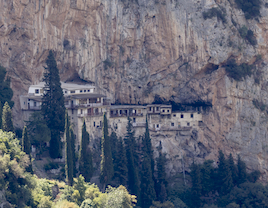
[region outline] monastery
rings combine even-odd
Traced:
[[[81,85],[70,83],[61,83],[65,99],[65,106],[68,112],[78,143],[79,143],[81,136],[81,131],[84,119],[85,119],[87,130],[93,138],[101,136],[102,128],[103,113],[106,112],[108,122],[109,130],[112,130],[116,132],[118,136],[124,136],[126,132],[126,128],[129,116],[131,118],[135,129],[136,135],[141,135],[145,132],[146,115],[148,119],[149,130],[155,132],[160,131],[175,131],[190,130],[197,127],[202,124],[202,115],[200,111],[188,111],[180,112],[172,111],[172,106],[170,105],[157,104],[143,105],[113,105],[105,96],[98,93],[94,85]],[[35,111],[40,111],[41,109],[43,90],[45,83],[41,82],[37,85],[32,85],[29,87],[28,94],[20,97],[20,103],[24,121],[28,120],[30,115]]]

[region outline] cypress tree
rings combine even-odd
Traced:
[[[73,155],[71,147],[71,143],[70,128],[69,117],[67,112],[66,111],[65,123],[66,121],[65,128],[65,132],[66,140],[65,145],[66,149],[65,154],[66,159],[65,162],[65,166],[67,181],[69,186],[72,186],[73,182]]]
[[[201,180],[200,166],[196,164],[193,162],[190,168],[191,171],[190,174],[192,180],[191,195],[191,207],[201,207],[201,193],[202,189]]]
[[[23,130],[22,137],[22,148],[25,153],[29,156],[30,164],[26,169],[26,171],[31,172],[32,172],[31,157],[31,143],[29,138],[28,135],[27,127],[25,125]]]
[[[223,153],[220,149],[219,154],[219,158],[218,175],[218,190],[221,195],[224,195],[230,192],[233,187],[232,177],[232,173],[231,173],[228,162],[225,158]]]
[[[13,96],[13,92],[11,88],[10,87],[10,78],[8,77],[6,77],[6,69],[2,66],[0,64],[0,128],[2,128],[2,113],[3,107],[6,101],[7,103],[8,101],[9,106],[12,108],[14,104],[15,103],[11,100]]]
[[[237,185],[238,173],[237,167],[236,166],[234,162],[232,154],[230,154],[228,158],[228,162],[231,173],[232,174],[232,178],[234,186]]]
[[[108,123],[106,115],[106,113],[104,113],[103,120],[103,132],[101,144],[102,154],[101,166],[100,181],[104,186],[108,184],[113,177],[114,175],[114,170],[112,156],[111,148],[110,139],[108,135]]]
[[[65,120],[65,112],[64,97],[60,82],[59,71],[52,51],[50,51],[46,61],[47,66],[46,71],[44,74],[44,78],[45,84],[41,110],[48,127],[51,131],[51,136],[49,152],[52,158],[57,158],[61,157],[61,137],[60,139],[61,132],[64,132]]]
[[[118,141],[116,133],[113,131],[112,132],[110,136],[110,139],[111,149],[113,161],[117,160],[116,159],[117,151],[117,143]]]
[[[124,147],[122,138],[120,137],[117,143],[117,150],[114,162],[114,171],[115,171],[114,175],[115,179],[118,179],[119,184],[122,185],[126,186],[127,184],[128,178],[128,174],[127,161],[125,147]]]
[[[73,160],[73,176],[75,177],[77,172],[76,167],[76,160],[75,145],[75,135],[73,131],[73,129],[70,125],[70,137],[71,145],[71,149]]]
[[[154,186],[154,182],[152,178],[151,163],[150,157],[146,154],[145,154],[143,160],[142,165],[142,169],[141,188],[141,193],[140,197],[141,201],[141,204],[143,208],[149,208],[152,204],[152,200],[153,202],[156,198],[155,190]]]
[[[79,155],[79,167],[80,175],[81,173],[84,177],[86,182],[89,182],[93,174],[93,170],[92,155],[91,149],[87,146],[89,146],[89,134],[86,129],[85,119],[83,124],[82,131],[82,135],[80,148]]]
[[[8,102],[5,102],[3,109],[2,116],[2,127],[3,131],[7,131],[7,132],[15,130],[14,129],[12,119],[12,113],[9,105]]]
[[[206,160],[201,167],[201,180],[202,190],[202,194],[205,195],[209,194],[209,192],[213,190],[214,186],[213,176],[213,172],[214,168],[212,166],[213,161],[211,160]]]
[[[156,161],[157,161],[157,183],[156,187],[155,187],[158,200],[162,202],[163,203],[166,199],[166,194],[167,196],[166,189],[167,185],[166,174],[166,167],[165,169],[166,163],[166,155],[162,153],[162,145],[161,141],[160,141],[158,149],[159,153],[159,156]]]
[[[238,185],[243,183],[246,182],[247,179],[246,166],[245,162],[241,160],[241,158],[239,154],[238,156],[237,168],[238,170],[238,176],[237,183]]]
[[[135,133],[133,129],[133,128],[130,117],[129,119],[128,117],[127,132],[127,133],[125,137],[125,141],[126,153],[127,160],[128,176],[128,187],[130,191],[130,193],[136,195],[139,200],[140,194],[140,182],[138,174],[138,167],[137,162],[138,164],[137,158],[137,154],[136,150],[137,146],[134,135]]]

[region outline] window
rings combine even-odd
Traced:
[[[159,128],[159,124],[157,124],[156,127]]]
[[[83,91],[86,92],[86,90]]]
[[[156,111],[159,111],[159,107],[156,107]]]
[[[80,94],[81,93],[84,91],[80,90]]]
[[[188,121],[187,126],[190,126],[190,123]]]
[[[171,126],[174,126],[174,123],[171,123]]]
[[[100,121],[100,126],[102,126],[102,121]]]
[[[36,102],[34,102],[34,107],[36,107]]]
[[[149,110],[150,111],[153,109],[150,107]]]
[[[81,108],[81,113],[82,115],[83,111]]]
[[[72,114],[74,114],[74,110],[72,108]]]
[[[181,118],[184,118],[184,116],[185,115],[181,114]]]
[[[136,122],[136,118],[133,118],[133,122],[135,123]]]
[[[90,92],[90,90],[87,91]]]
[[[168,113],[170,110],[167,110]]]
[[[39,89],[35,89],[35,93],[38,94],[39,94]]]
[[[70,91],[71,93],[75,93],[75,91]]]
[[[191,118],[194,118],[194,116],[195,115],[191,114]]]
[[[176,117],[176,114],[173,114],[173,117]]]
[[[93,122],[94,128],[95,126],[95,122]]]

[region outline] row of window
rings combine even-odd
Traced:
[[[194,118],[194,114],[191,114],[190,117],[193,118]],[[182,117],[180,118],[184,118],[184,115],[183,114],[179,115]],[[176,114],[173,114],[173,117],[176,117]]]

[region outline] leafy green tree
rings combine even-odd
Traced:
[[[125,147],[124,147],[122,138],[120,137],[117,143],[117,150],[114,162],[114,172],[115,170],[114,177],[117,181],[118,179],[119,184],[126,186],[127,184],[128,178],[128,174],[127,161]]]
[[[245,182],[246,182],[247,179],[246,166],[245,162],[241,160],[241,158],[239,154],[238,156],[237,168],[238,170],[238,177],[237,184],[241,184]]]
[[[44,88],[44,94],[42,100],[42,105],[41,110],[48,127],[51,131],[51,136],[49,152],[52,158],[57,158],[61,157],[61,133],[64,132],[65,120],[65,112],[64,97],[63,92],[61,86],[59,72],[55,58],[53,53],[50,49],[46,62],[47,66],[46,71],[44,74],[45,87]]]
[[[138,172],[137,151],[136,153],[137,148],[137,144],[134,136],[135,134],[130,118],[128,118],[127,131],[125,138],[125,144],[127,161],[128,175],[128,187],[130,191],[130,193],[136,195],[139,202],[140,192],[140,182]]]
[[[104,113],[103,120],[103,128],[102,145],[101,147],[102,151],[101,170],[100,176],[100,180],[102,184],[107,185],[113,177],[114,175],[114,169],[113,165],[111,148],[110,139],[108,133],[108,123],[106,115],[106,113]]]
[[[196,164],[193,162],[190,168],[191,171],[190,174],[192,180],[191,195],[191,207],[200,207],[201,203],[201,193],[202,189],[201,180],[200,166]]]
[[[93,170],[92,155],[90,148],[88,147],[89,145],[89,134],[86,129],[85,119],[82,128],[82,134],[81,145],[79,153],[79,168],[80,174],[81,174],[85,177],[85,181],[89,182],[93,174]]]
[[[6,70],[0,63],[0,118],[2,118],[2,110],[5,103],[6,102],[8,102],[9,106],[12,108],[14,104],[15,103],[11,100],[13,96],[13,92],[11,88],[10,87],[10,78],[8,77],[6,77]],[[2,119],[0,119],[0,127],[2,127]]]
[[[152,204],[152,200],[153,202],[156,198],[154,183],[152,176],[151,163],[150,157],[145,153],[142,164],[142,169],[141,188],[141,194],[140,196],[141,200],[141,204],[143,208],[149,208]]]
[[[70,127],[70,125],[68,113],[66,111],[65,124],[65,134],[66,140],[65,145],[66,149],[65,154],[66,159],[65,162],[65,166],[66,174],[68,185],[72,186],[73,182],[73,176],[74,178],[73,171],[73,160],[74,162],[71,142]]]
[[[12,119],[12,113],[10,108],[8,102],[5,102],[3,109],[2,116],[2,128],[3,130],[8,132],[9,131],[13,131],[14,129]]]
[[[81,175],[80,174],[77,180],[75,180],[74,188],[79,192],[78,204],[81,205],[82,202],[84,201],[85,197],[86,188],[88,187],[86,187],[85,178]]]

